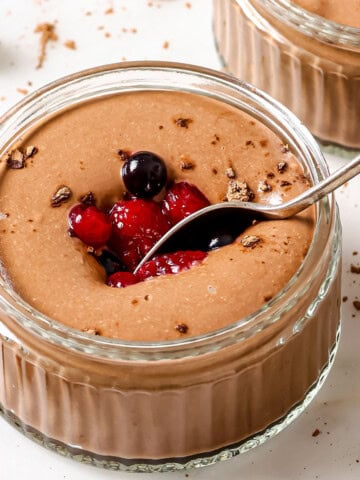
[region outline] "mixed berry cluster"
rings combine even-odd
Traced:
[[[164,192],[167,182],[167,172],[165,163],[160,157],[151,152],[142,151],[130,155],[125,161],[122,167],[122,178],[130,198],[116,202],[108,212],[101,211],[95,204],[95,200],[90,193],[82,203],[73,206],[69,213],[68,218],[71,235],[77,237],[88,246],[101,252],[96,256],[107,272],[107,284],[112,287],[125,287],[155,276],[177,273],[188,269],[202,261],[208,253],[201,251],[182,251],[156,256],[146,263],[134,274],[134,270],[141,260],[158,240],[175,224],[192,213],[209,205],[208,199],[199,191],[197,187],[186,182],[171,183]],[[164,190],[163,198],[159,201],[153,199]]]

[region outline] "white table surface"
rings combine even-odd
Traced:
[[[127,60],[158,60],[181,61],[220,69],[220,64],[213,42],[211,20],[211,0],[113,0],[0,0],[0,115],[24,96],[17,89],[33,90],[63,75],[96,65]],[[343,250],[343,295],[348,297],[348,301],[342,304],[343,330],[338,354],[332,371],[320,393],[302,416],[278,436],[255,450],[218,465],[195,471],[156,475],[151,475],[152,480],[193,478],[211,480],[228,480],[237,478],[274,480],[295,479],[356,480],[360,477],[360,314],[354,307],[353,301],[360,298],[360,276],[350,272],[351,263],[360,265],[360,177],[340,189],[336,194],[340,209],[344,235]],[[29,480],[89,480],[134,479],[134,474],[99,470],[62,457],[33,443],[0,418],[0,479],[9,480],[25,478]],[[56,22],[58,42],[49,42],[47,56],[42,69],[36,69],[40,35],[34,33],[35,26],[40,22]],[[327,156],[332,170],[338,167],[345,161],[339,158]],[[66,40],[75,40],[77,50],[70,50],[63,45]],[[316,437],[311,436],[317,427],[322,433]],[[114,10],[114,14],[104,14],[111,6]],[[147,479],[151,476],[144,473],[140,478]],[[354,256],[353,251],[359,251],[359,255]]]

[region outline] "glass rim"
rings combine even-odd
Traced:
[[[301,265],[287,284],[269,301],[258,310],[245,317],[222,328],[205,334],[172,341],[152,342],[126,341],[119,339],[91,335],[61,324],[33,308],[9,287],[1,277],[0,288],[16,302],[15,307],[0,293],[0,308],[21,326],[46,341],[79,353],[94,355],[101,358],[123,361],[132,360],[163,360],[197,356],[217,350],[251,337],[274,323],[279,317],[282,298],[304,278],[304,270],[312,265],[315,259],[319,261],[325,245],[319,246],[321,240],[327,246],[334,227],[335,210],[333,196],[319,202],[317,209],[317,219],[311,244]],[[297,136],[305,154],[311,158],[313,164],[307,166],[312,168],[317,181],[328,175],[328,168],[321,151],[313,136],[294,114],[267,94],[247,83],[224,73],[203,67],[181,63],[154,61],[139,61],[110,64],[84,70],[61,78],[44,86],[22,100],[4,114],[0,119],[0,150],[1,148],[1,134],[6,124],[15,115],[42,99],[47,98],[51,93],[70,86],[75,82],[109,74],[133,71],[180,74],[213,81],[245,96],[275,115]],[[320,217],[327,218],[328,229],[326,237],[318,235],[320,227]],[[276,319],[266,317],[276,314]]]
[[[292,0],[256,0],[265,9],[273,15],[280,21],[294,28],[301,33],[305,35],[314,37],[319,41],[343,48],[360,47],[360,28],[345,25],[325,18],[311,12],[292,2]],[[235,0],[241,8],[242,0]]]

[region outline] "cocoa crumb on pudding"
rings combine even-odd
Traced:
[[[280,174],[284,173],[287,169],[288,167],[288,163],[284,161],[277,163],[277,169]]]
[[[246,235],[241,239],[241,243],[244,247],[249,248],[254,248],[261,240],[260,238],[254,235]]]
[[[247,140],[249,141],[246,141],[245,145],[247,146],[251,146],[251,147],[255,148],[255,143],[251,140]]]
[[[90,191],[85,194],[81,196],[80,196],[79,200],[82,204],[87,206],[91,206],[96,204],[96,199],[93,193],[93,192]]]
[[[185,158],[187,157],[183,156],[182,156],[183,158],[180,163],[180,169],[183,170],[193,170],[195,167],[195,163],[191,160]]]
[[[273,172],[269,172],[268,174],[267,172],[267,178],[272,179],[276,176],[275,175]]]
[[[272,190],[272,186],[265,180],[259,182],[259,190],[263,192],[271,192]]]
[[[97,336],[100,335],[100,331],[96,328],[86,328],[82,329],[83,332],[89,334]]]
[[[229,201],[238,200],[244,202],[250,202],[254,199],[255,195],[253,191],[251,190],[246,182],[235,180],[229,180],[226,198]]]
[[[33,146],[26,146],[28,147],[19,148],[12,151],[9,154],[6,162],[7,168],[12,169],[23,169],[26,165],[26,160],[34,156],[38,151],[37,147]]]
[[[234,179],[236,178],[236,174],[232,166],[229,166],[226,170],[225,172],[226,176],[230,179]]]
[[[280,187],[284,187],[292,185],[291,182],[284,180],[283,179],[280,183]]]
[[[189,128],[189,124],[192,123],[193,120],[189,118],[178,118],[174,120],[174,123],[178,126],[182,128],[188,129]]]
[[[188,326],[186,324],[182,323],[177,325],[176,325],[175,329],[182,334],[186,334],[188,331]]]
[[[65,185],[60,185],[62,186],[57,187],[57,189],[53,195],[51,197],[51,206],[54,208],[60,207],[63,203],[65,203],[70,199],[72,195],[72,191],[69,187]]]
[[[360,274],[360,266],[358,266],[351,264],[351,265],[350,269],[351,273]]]
[[[122,161],[125,161],[130,157],[131,153],[129,151],[121,149],[120,148],[117,152],[117,153]]]

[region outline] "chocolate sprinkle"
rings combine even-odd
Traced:
[[[176,325],[175,329],[182,334],[186,334],[188,331],[188,326],[186,324],[182,323],[177,325]]]
[[[62,204],[67,202],[71,197],[72,196],[72,192],[70,188],[66,185],[62,185],[57,188],[56,192],[52,195],[51,200],[51,206],[54,208],[61,206]]]
[[[254,235],[246,235],[241,239],[241,243],[244,247],[249,248],[253,248],[260,242],[260,238]]]

